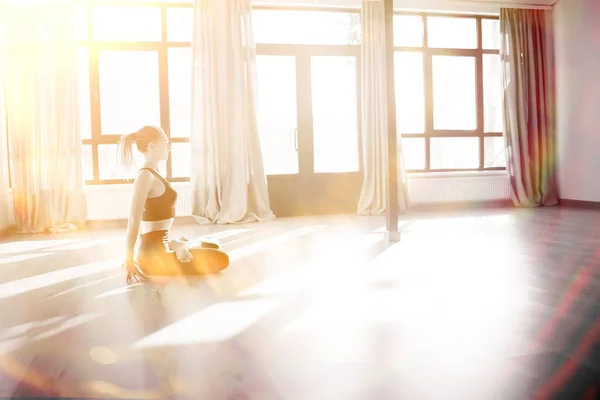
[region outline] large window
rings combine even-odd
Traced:
[[[420,14],[396,14],[394,19],[395,79],[398,135],[401,135],[406,167],[411,172],[482,170],[505,169],[502,117],[502,100],[499,49],[499,30],[498,19],[491,17]]]
[[[187,181],[190,175],[191,88],[191,44],[193,29],[193,11],[190,3],[165,0],[161,2],[129,2],[125,5],[95,3],[82,7],[79,20],[81,117],[83,145],[83,171],[87,184],[125,183],[124,178],[132,177],[139,165],[126,172],[117,164],[116,147],[119,137],[149,123],[162,126],[172,141],[172,153],[164,169],[170,181]],[[394,16],[395,75],[398,134],[402,137],[405,162],[409,172],[422,172],[505,169],[502,115],[498,18],[484,16],[455,16],[420,13],[401,13]],[[356,76],[359,63],[360,13],[307,10],[277,10],[269,8],[253,11],[253,23],[258,50],[259,116],[258,120],[266,172],[270,175],[299,173],[298,152],[309,142],[314,172],[354,171],[358,168],[360,119],[339,117],[360,114],[354,110],[360,99],[360,85],[344,85]],[[298,128],[309,115],[310,136]],[[341,142],[347,143],[347,154],[341,154]],[[334,105],[345,112],[329,110]],[[334,67],[339,73],[327,74]]]
[[[141,165],[142,157],[136,154],[136,166],[129,171],[124,171],[117,161],[117,144],[121,135],[133,132],[145,125],[161,125],[172,141],[172,153],[164,168],[169,181],[187,181],[190,175],[190,148],[189,139],[191,128],[191,51],[193,10],[189,4],[165,3],[131,3],[125,6],[96,3],[83,7],[80,16],[80,91],[83,150],[83,174],[88,184],[124,183],[124,178],[132,178]]]

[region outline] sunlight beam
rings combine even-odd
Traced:
[[[5,264],[15,263],[23,261],[30,260],[47,256],[54,254],[54,252],[39,252],[41,253],[36,253],[24,254],[16,255],[3,258],[0,258],[0,265]]]
[[[202,343],[212,343],[230,339],[242,332],[279,306],[285,300],[272,298],[248,301],[235,301],[215,304],[143,338],[133,344],[132,349],[151,348],[178,345],[186,345]]]
[[[119,269],[122,262],[122,258],[113,258],[97,262],[90,263],[77,266],[34,276],[2,284],[0,284],[0,299],[5,299],[34,290],[48,287],[53,285],[71,280],[93,274],[112,270]]]

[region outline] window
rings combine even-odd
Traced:
[[[124,133],[133,132],[145,125],[161,125],[160,114],[159,69],[159,56],[157,51],[98,50],[100,118],[101,135],[120,135]]]
[[[193,10],[190,2],[171,0],[135,0],[123,5],[98,2],[82,7],[78,24],[80,75],[79,73],[84,175],[87,184],[126,183],[135,171],[123,171],[116,161],[116,144],[121,136],[149,123],[163,126],[172,143],[172,151],[165,170],[167,178],[172,181],[188,181],[190,176],[191,86],[191,44],[193,33]],[[409,172],[505,169],[498,18],[483,16],[454,16],[423,13],[399,13],[394,16],[395,80],[398,133],[401,137],[405,163]],[[296,75],[303,77],[310,69],[313,97],[313,140],[316,172],[335,172],[337,167],[323,164],[335,143],[336,129],[353,132],[348,138],[348,145],[357,143],[358,122],[340,119],[337,123],[327,110],[332,104],[327,96],[338,80],[321,77],[326,69],[340,64],[339,82],[348,82],[359,67],[349,62],[352,50],[337,49],[349,45],[357,48],[361,40],[360,13],[338,11],[324,12],[320,11],[259,8],[253,10],[254,39],[263,50],[257,58],[259,70],[259,124],[268,125],[273,132],[261,128],[261,139],[275,145],[275,136],[292,150],[288,153],[265,155],[265,169],[269,174],[298,173],[296,116]],[[353,110],[360,98],[360,85],[344,89],[345,110]],[[351,153],[342,168],[351,172],[360,168],[357,154]],[[268,68],[275,68],[291,82],[277,82]],[[294,52],[295,46],[304,50],[311,46],[320,51],[311,56]],[[270,116],[260,110],[272,108],[285,110]],[[281,93],[273,104],[272,93]],[[288,165],[281,164],[281,158],[288,160]],[[305,30],[306,25],[320,28]]]
[[[312,96],[314,169],[315,173],[327,173],[360,171],[358,141],[358,131],[356,84],[356,58],[352,56],[312,56],[311,61],[311,88]]]
[[[503,127],[501,77],[498,19],[493,17],[432,15],[424,13],[403,13],[394,15],[395,79],[397,123],[397,131],[401,137],[406,168],[410,172],[485,170],[505,169]]]
[[[190,176],[190,150],[189,137],[191,129],[191,89],[191,45],[193,30],[193,12],[191,4],[183,5],[179,2],[132,2],[125,5],[95,3],[82,7],[80,14],[83,20],[78,23],[78,34],[80,41],[79,63],[81,71],[79,75],[82,134],[83,175],[87,184],[128,183],[126,179],[134,177],[143,157],[135,153],[136,164],[128,171],[123,169],[117,161],[117,144],[121,136],[134,131],[145,125],[161,125],[172,141],[172,151],[164,172],[170,181],[188,181]]]
[[[297,143],[297,115],[296,60],[294,56],[257,55],[256,61],[257,65],[258,87],[257,121],[265,174],[272,175],[299,174]]]
[[[157,7],[121,6],[116,5],[114,6],[92,6],[93,39],[98,41],[137,42],[160,42],[162,37],[161,26],[161,9]]]
[[[252,21],[255,42],[267,44],[282,44],[291,45],[295,44],[316,45],[347,45],[360,43],[361,28],[360,13],[311,11],[307,10],[289,10],[255,9],[252,13]]]

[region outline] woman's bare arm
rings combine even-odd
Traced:
[[[151,189],[154,178],[150,172],[146,170],[139,171],[139,173],[133,185],[133,194],[130,207],[130,215],[126,235],[126,249],[127,253],[126,258],[126,262],[130,262],[134,260],[134,254],[136,242],[139,234],[140,226],[144,208],[145,202]]]

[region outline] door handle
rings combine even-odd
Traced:
[[[293,129],[294,141],[295,150],[297,151],[299,150],[298,143],[298,129],[297,127]]]

